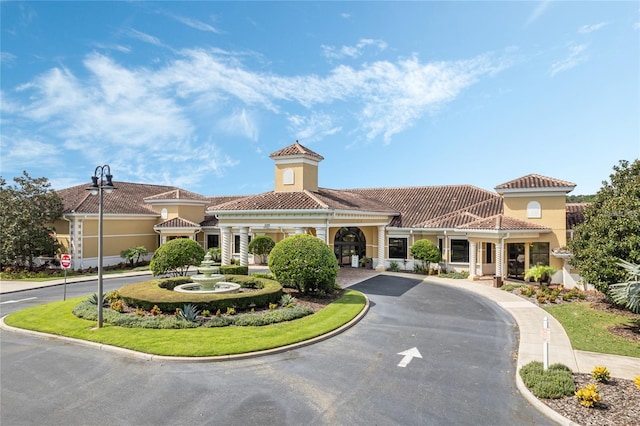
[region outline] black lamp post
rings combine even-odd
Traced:
[[[93,195],[99,195],[99,208],[98,231],[98,319],[97,327],[101,328],[103,324],[103,243],[103,193],[109,194],[116,188],[113,184],[109,165],[105,165],[96,167],[92,180],[92,185],[86,189]]]

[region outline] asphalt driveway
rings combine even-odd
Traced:
[[[144,361],[57,340],[44,340],[0,330],[1,346],[0,421],[1,425],[162,425],[166,424],[287,425],[514,425],[553,423],[529,405],[516,389],[514,352],[517,346],[517,330],[511,317],[498,307],[466,292],[413,279],[381,275],[354,286],[368,295],[372,303],[370,311],[361,322],[341,335],[320,343],[279,354],[244,360],[213,363]]]

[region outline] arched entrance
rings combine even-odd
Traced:
[[[335,235],[334,244],[334,251],[337,259],[340,266],[351,265],[351,256],[356,254],[360,258],[364,257],[366,253],[366,240],[363,232],[357,227],[341,227]]]

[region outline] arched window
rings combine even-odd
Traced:
[[[535,201],[532,201],[528,203],[527,208],[527,218],[541,218],[541,206],[539,202]]]
[[[164,207],[161,211],[161,218],[165,220],[168,218],[168,210],[165,208]]]
[[[293,169],[289,168],[288,168],[283,171],[283,185],[293,185],[294,183],[294,174]]]
[[[334,239],[334,251],[340,265],[349,265],[351,262],[351,255],[357,255],[360,259],[366,255],[366,241],[364,233],[357,227],[342,227],[337,232]]]

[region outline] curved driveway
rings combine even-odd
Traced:
[[[356,326],[329,340],[287,352],[258,358],[214,363],[144,361],[57,340],[47,340],[1,331],[1,390],[0,421],[1,425],[162,425],[166,424],[291,425],[503,425],[552,424],[550,420],[530,406],[516,389],[514,352],[517,346],[517,328],[508,314],[495,305],[469,293],[415,279],[381,275],[352,287],[367,293],[372,303],[370,311]],[[423,358],[405,358],[397,353],[416,347]],[[404,358],[406,366],[398,366]]]

